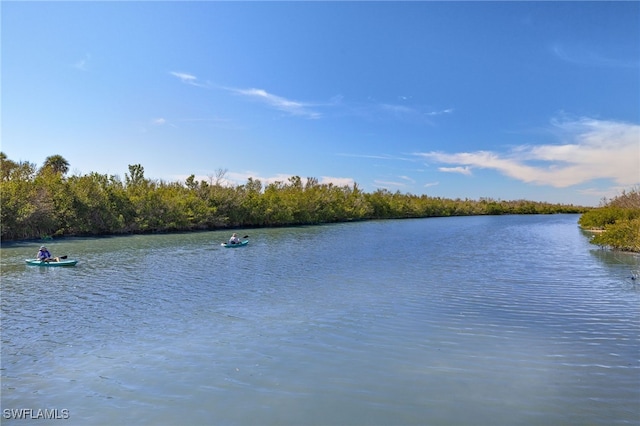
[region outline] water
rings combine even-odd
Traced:
[[[594,425],[640,424],[640,283],[629,278],[639,268],[638,256],[602,251],[588,243],[588,236],[579,230],[576,215],[443,218],[353,223],[313,227],[249,230],[250,245],[236,250],[218,246],[231,232],[212,232],[49,241],[54,256],[66,254],[81,261],[74,268],[47,268],[24,266],[24,258],[34,256],[40,242],[5,244],[2,249],[2,424],[48,424],[37,416],[69,417],[51,422],[73,425],[131,424],[300,425],[368,424],[493,425],[589,424]],[[28,419],[12,419],[20,409]]]

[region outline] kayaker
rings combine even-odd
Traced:
[[[238,237],[237,233],[233,233],[230,239],[229,240],[229,244],[238,244],[241,242],[239,237]]]
[[[47,262],[54,261],[56,262],[60,260],[59,259],[58,257],[52,257],[51,254],[45,246],[41,246],[38,252],[36,257],[38,260]]]

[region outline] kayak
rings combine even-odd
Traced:
[[[225,243],[221,243],[221,247],[222,246],[226,248],[236,248],[246,246],[249,242],[249,240],[245,240],[241,242],[234,244]]]
[[[66,260],[54,261],[46,262],[34,259],[25,259],[25,261],[28,265],[37,266],[52,266],[50,267],[59,266],[72,266],[76,265],[78,261],[76,260]]]

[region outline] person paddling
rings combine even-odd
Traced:
[[[238,244],[241,242],[239,237],[237,233],[233,233],[230,239],[229,240],[229,244]]]
[[[37,254],[36,258],[41,261],[48,262],[54,261],[56,262],[60,261],[58,257],[52,257],[51,253],[48,250],[45,246],[41,246]]]

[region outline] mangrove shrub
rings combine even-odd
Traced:
[[[582,207],[521,200],[507,201],[483,198],[479,200],[455,199],[408,194],[379,189],[371,193],[364,192],[357,184],[340,186],[329,183],[321,183],[314,177],[303,179],[298,176],[265,185],[258,179],[251,178],[243,185],[225,185],[221,171],[215,179],[197,181],[193,174],[183,182],[167,182],[146,178],[142,164],[130,165],[123,181],[117,176],[94,173],[68,176],[69,164],[62,156],[49,156],[41,168],[29,162],[13,162],[0,152],[1,236],[3,240],[27,239],[48,236],[94,235],[201,230],[225,228],[303,225],[359,220],[444,216],[559,213],[580,213],[589,209]]]

